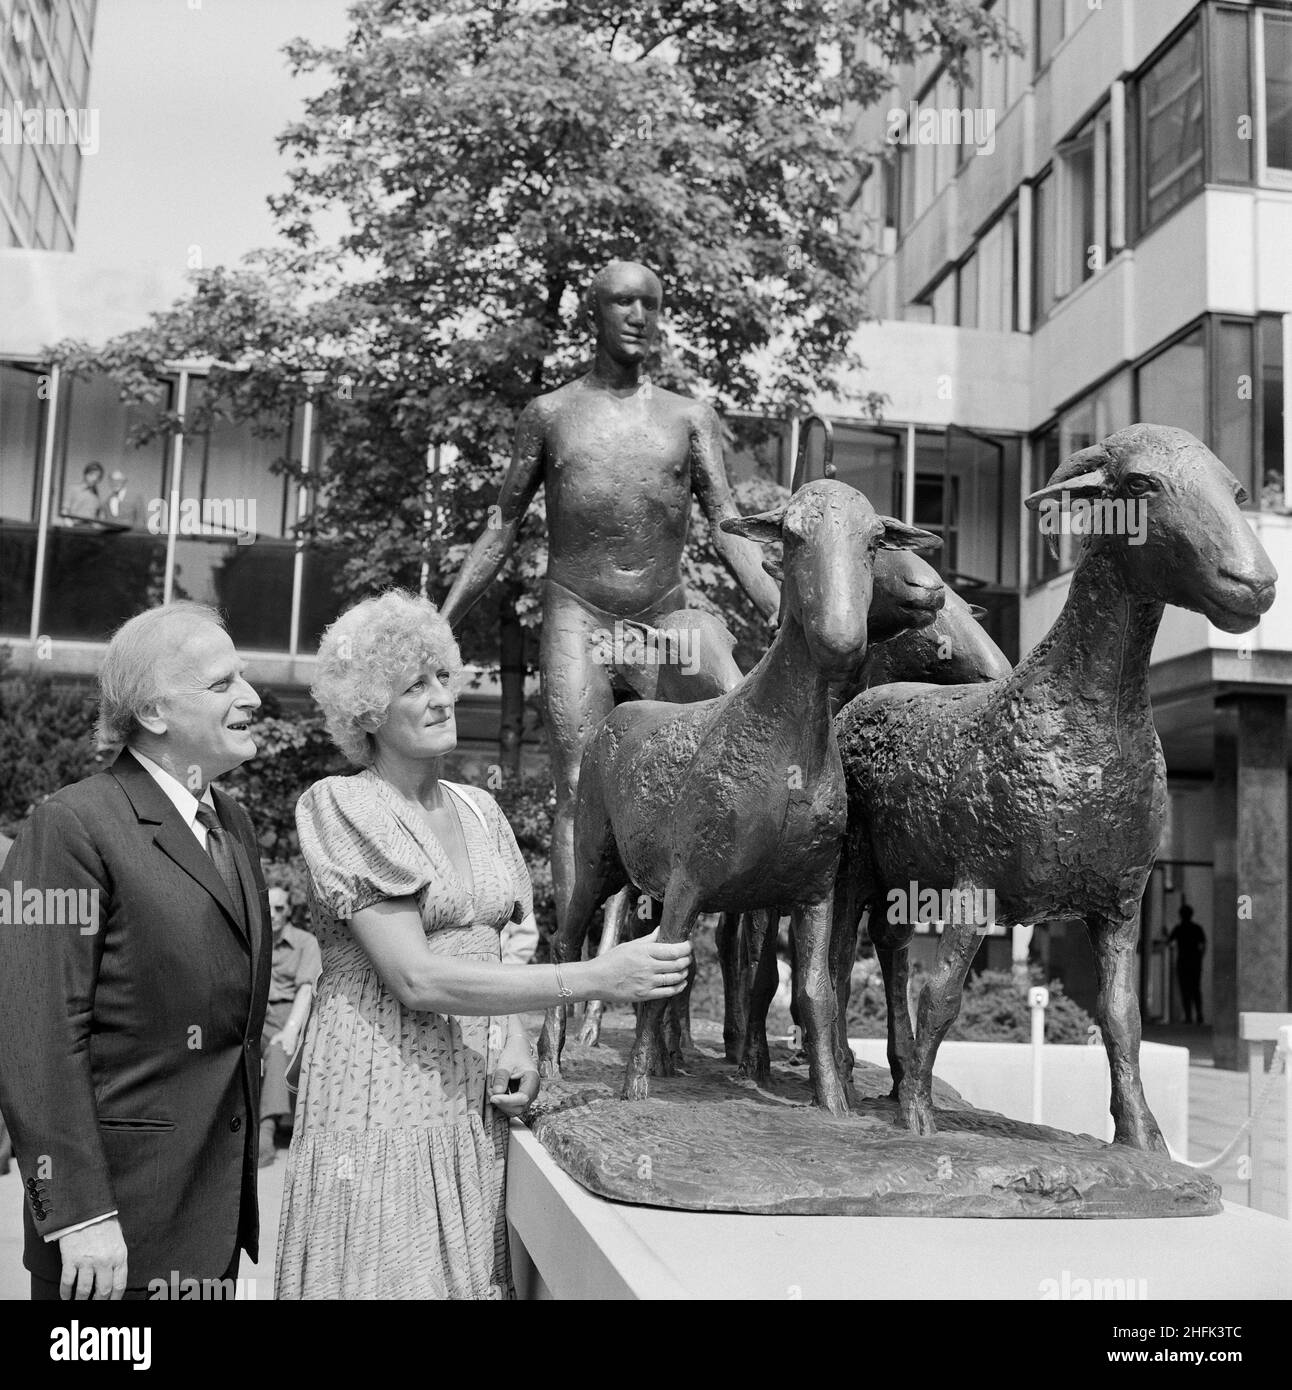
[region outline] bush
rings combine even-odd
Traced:
[[[98,771],[106,762],[96,751],[94,732],[97,709],[96,690],[91,686],[70,681],[55,681],[51,676],[34,671],[12,669],[12,648],[0,645],[0,830],[13,836],[32,809],[60,788]]]
[[[263,859],[271,863],[287,862],[299,856],[299,842],[295,826],[295,804],[303,793],[317,780],[348,770],[348,764],[331,743],[319,712],[284,714],[276,697],[266,693],[251,732],[257,744],[257,755],[219,780],[219,785],[245,808],[258,835]]]
[[[500,787],[490,789],[511,826],[529,869],[533,888],[535,916],[540,936],[535,960],[547,961],[550,939],[556,928],[555,898],[550,863],[552,829],[556,795],[549,775],[546,771],[539,775],[508,776]]]
[[[1030,1042],[1031,1035],[1031,1012],[1024,992],[1018,988],[1010,971],[985,971],[977,975],[971,973],[966,981],[959,1015],[946,1037],[950,1041]],[[850,1036],[874,1038],[887,1037],[887,1010],[878,962],[872,957],[857,963],[848,1010]],[[1050,980],[1045,1036],[1048,1043],[1088,1043],[1096,1026],[1090,1015],[1064,993],[1061,980]],[[912,968],[908,994],[913,1009],[925,979],[923,970]],[[1030,985],[1044,984],[1039,966],[1033,966],[1029,973]]]

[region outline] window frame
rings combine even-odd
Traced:
[[[1253,30],[1249,53],[1251,65],[1251,85],[1255,123],[1254,178],[1258,186],[1292,190],[1292,168],[1271,167],[1268,163],[1268,109],[1266,89],[1266,22],[1270,19],[1280,20],[1292,28],[1292,10],[1271,8],[1267,6],[1253,9]]]

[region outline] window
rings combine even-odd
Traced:
[[[1283,315],[1267,314],[1259,318],[1260,402],[1260,423],[1261,505],[1265,509],[1283,510],[1285,477],[1283,384],[1284,380],[1283,347]]]
[[[1211,448],[1241,482],[1253,500],[1261,492],[1253,477],[1257,387],[1254,360],[1254,324],[1249,320],[1221,320],[1214,322],[1211,371],[1212,415]]]
[[[1015,202],[984,234],[979,248],[980,276],[980,298],[979,327],[993,331],[1017,331],[1020,326],[1018,322],[1017,244],[1017,206]]]
[[[1217,7],[1208,13],[1209,60],[1208,89],[1208,117],[1210,152],[1209,182],[1251,183],[1254,131],[1252,127],[1253,104],[1248,12]]]
[[[1006,101],[1011,104],[1020,97],[1030,83],[1032,74],[1039,62],[1034,55],[1035,25],[1035,11],[1032,0],[1008,0],[1006,13],[1009,23],[1022,40],[1023,50],[1021,55],[1010,52],[1006,59]]]
[[[1202,439],[1207,437],[1206,403],[1207,389],[1203,327],[1199,326],[1141,366],[1136,374],[1137,419],[1144,422],[1170,425],[1185,429]]]
[[[1036,71],[1046,66],[1054,50],[1064,37],[1066,13],[1065,0],[1035,0],[1036,62]]]
[[[957,274],[953,271],[942,279],[933,291],[929,301],[932,307],[932,321],[936,324],[955,325],[957,310]]]
[[[1014,331],[1018,328],[1017,313],[1018,302],[1016,265],[1017,227],[1017,205],[1013,204],[979,239],[972,254],[962,265],[959,272],[959,326],[980,328],[1000,332]]]
[[[1033,522],[1030,535],[1029,558],[1029,582],[1034,587],[1062,574],[1064,566],[1060,554],[1053,553],[1060,548],[1054,543],[1064,541],[1067,537],[1047,537],[1042,535],[1037,524]],[[1060,445],[1059,424],[1057,420],[1034,438],[1031,453],[1031,492],[1045,487],[1062,460]]]
[[[1054,202],[1054,179],[1052,171],[1048,171],[1033,187],[1033,327],[1037,326],[1047,318],[1056,298],[1056,269],[1055,246],[1056,222]]]
[[[1138,83],[1138,116],[1141,177],[1141,225],[1144,230],[1153,227],[1203,185],[1203,84],[1200,29],[1196,21],[1149,69]]]
[[[1262,26],[1264,68],[1263,85],[1264,107],[1263,121],[1265,169],[1292,173],[1292,15],[1265,13],[1261,16]]]
[[[900,500],[901,462],[904,452],[904,432],[865,428],[839,423],[835,428],[833,460],[837,478],[864,493],[879,512],[900,515]]]
[[[1060,146],[1058,152],[1063,195],[1060,292],[1067,293],[1101,270],[1111,256],[1111,116],[1106,106],[1072,138]]]
[[[43,406],[41,391],[47,387],[48,377],[36,368],[0,362],[0,519],[35,522]]]
[[[975,328],[979,326],[979,259],[976,251],[960,267],[958,278],[958,295],[957,322],[961,328]]]
[[[1066,408],[1053,423],[1034,438],[1032,450],[1032,491],[1044,487],[1062,460],[1133,423],[1131,400],[1131,373],[1124,369]],[[1076,562],[1077,550],[1075,538],[1069,535],[1055,536],[1052,543],[1035,528],[1031,537],[1028,581],[1033,585],[1042,583],[1072,568]]]

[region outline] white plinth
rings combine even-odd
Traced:
[[[590,1194],[562,1172],[526,1128],[513,1121],[509,1158],[507,1205],[517,1292],[522,1298],[617,1299],[1040,1299],[1126,1294],[1149,1299],[1292,1299],[1292,1223],[1230,1204],[1215,1217],[1135,1220],[998,1220],[799,1216],[756,1216],[672,1211],[611,1203]]]

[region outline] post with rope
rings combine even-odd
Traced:
[[[1285,1216],[1292,1222],[1292,1025],[1285,1025],[1280,1029],[1278,1051],[1282,1055],[1285,1086],[1284,1109],[1284,1178]]]
[[[1028,989],[1028,1005],[1031,1012],[1032,1083],[1031,1094],[1031,1122],[1038,1125],[1042,1119],[1045,1016],[1049,1001],[1049,989],[1043,986],[1034,986]]]
[[[1239,1037],[1248,1045],[1249,1077],[1249,1129],[1248,1134],[1249,1188],[1248,1205],[1254,1209],[1266,1210],[1268,1177],[1263,1165],[1265,1130],[1264,1111],[1276,1092],[1275,1083],[1280,1072],[1284,1072],[1288,1088],[1292,1086],[1292,1068],[1288,1067],[1289,1046],[1292,1039],[1292,1014],[1250,1012],[1239,1015]],[[1284,1206],[1292,1216],[1292,1174],[1285,1170],[1292,1164],[1292,1148],[1284,1148],[1285,1178]],[[1271,1041],[1276,1045],[1269,1073],[1265,1068],[1265,1048]],[[1285,1132],[1292,1120],[1285,1116]]]

